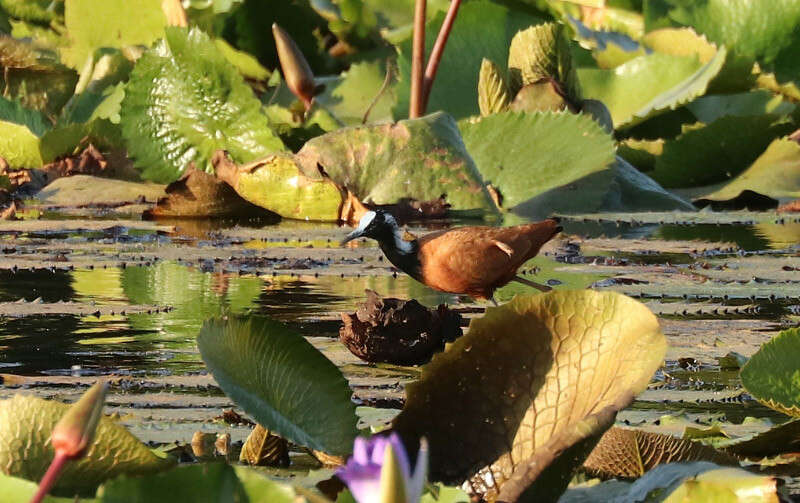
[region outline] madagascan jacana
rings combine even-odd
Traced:
[[[556,219],[548,219],[540,222],[510,227],[469,226],[434,232],[415,238],[401,229],[392,215],[382,210],[368,211],[360,220],[357,228],[343,239],[341,245],[362,236],[375,239],[390,262],[416,280],[437,290],[450,293],[465,294],[477,299],[494,301],[493,291],[513,280],[544,291],[551,288],[517,276],[517,269],[537,254],[542,246],[562,230]]]

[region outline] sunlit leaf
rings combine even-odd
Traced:
[[[484,116],[503,111],[508,105],[511,98],[505,78],[501,70],[491,61],[487,59],[483,59],[480,69],[478,87],[478,96],[480,113]]]
[[[0,156],[13,168],[38,168],[43,164],[39,150],[39,138],[35,135],[25,126],[11,122],[5,121],[0,121]]]
[[[29,503],[38,490],[38,483],[17,477],[13,477],[0,473],[0,491],[3,495],[4,503]],[[75,498],[69,497],[64,497],[46,496],[42,503],[74,503]],[[81,503],[94,503],[95,499],[80,498]]]
[[[121,124],[130,154],[146,179],[166,183],[173,181],[193,162],[198,169],[214,172],[209,160],[217,149],[227,150],[236,162],[246,162],[283,149],[282,143],[269,128],[266,116],[261,112],[260,103],[235,69],[217,49],[209,37],[197,29],[168,28],[166,32],[166,39],[139,59],[127,84],[121,112]]]
[[[491,60],[501,68],[507,67],[509,47],[512,39],[517,32],[539,22],[539,19],[521,11],[512,11],[500,5],[483,0],[464,3],[459,9],[457,21],[454,25],[446,46],[431,93],[427,108],[428,112],[445,111],[458,119],[478,114],[478,82],[481,63],[484,58]],[[407,117],[410,91],[410,79],[411,39],[399,44],[400,55],[398,61],[400,72],[400,81],[398,85],[398,102],[395,112],[395,117]],[[442,13],[426,24],[426,33],[433,34],[438,32],[444,17]],[[426,36],[426,54],[430,53],[436,36]]]
[[[0,431],[4,432],[0,439],[0,465],[6,474],[38,481],[44,474],[54,455],[54,451],[48,439],[54,426],[69,407],[64,404],[29,396],[16,395],[10,399],[0,401]],[[95,441],[84,458],[67,464],[56,486],[56,494],[70,495],[76,492],[90,492],[101,482],[122,474],[139,475],[161,471],[173,465],[175,460],[159,458],[124,428],[110,419],[102,417],[96,430]]]
[[[677,56],[669,54],[655,53],[639,56],[613,69],[608,70],[587,68],[578,68],[578,74],[582,91],[584,97],[600,100],[609,108],[616,128],[629,127],[651,116],[680,106],[703,94],[712,78],[718,74],[725,59],[725,48],[719,48],[713,58],[705,64],[695,56]]]
[[[417,119],[400,121],[393,124],[346,128],[317,137],[309,141],[295,157],[306,173],[318,173],[317,164],[321,165],[327,175],[335,182],[353,192],[360,200],[380,204],[394,204],[404,197],[430,201],[445,193],[453,210],[494,211],[494,205],[472,160],[465,149],[456,124],[448,114],[436,113]]]
[[[213,320],[206,322],[198,337],[198,345],[204,360],[223,390],[243,409],[255,418],[258,423],[295,443],[336,455],[346,455],[351,451],[356,432],[355,405],[350,401],[351,391],[339,369],[301,336],[280,323],[266,319],[245,319],[232,318],[227,321]]]
[[[577,101],[581,97],[576,74],[572,62],[572,56],[569,49],[569,43],[564,32],[563,25],[551,22],[534,26],[519,32],[513,38],[510,45],[508,58],[509,80],[509,88],[515,93],[525,86],[536,83],[543,79],[552,79],[563,87],[562,91],[570,98]]]
[[[194,465],[181,466],[165,472],[144,477],[120,477],[104,485],[98,492],[98,501],[105,503],[155,503],[173,501],[211,502],[232,501],[248,501],[244,488],[232,466],[222,463],[203,463]]]
[[[269,78],[270,72],[260,64],[256,58],[246,52],[235,49],[223,39],[218,38],[214,40],[216,47],[225,57],[245,78],[264,81]]]
[[[636,479],[657,466],[666,463],[698,461],[705,461],[738,466],[737,460],[733,457],[710,447],[688,440],[677,438],[670,435],[625,428],[613,427],[606,432],[584,463],[583,467],[594,476],[605,478],[619,478]]]
[[[602,411],[627,396],[629,400],[644,388],[661,362],[666,348],[666,341],[653,314],[643,305],[625,296],[584,290],[550,292],[546,294],[521,296],[497,308],[488,308],[484,317],[473,319],[467,334],[457,340],[425,366],[420,380],[408,386],[406,407],[394,422],[395,429],[410,438],[424,436],[430,441],[431,479],[458,482],[476,474],[483,485],[502,491],[502,484],[511,477],[515,468],[522,465],[552,438],[575,426],[587,417]],[[572,466],[560,472],[558,484],[565,488]]]
[[[97,49],[103,47],[120,48],[129,45],[148,45],[164,35],[164,28],[167,23],[166,17],[161,8],[161,0],[65,0],[65,23],[69,34],[70,46],[62,50],[62,59],[69,66],[78,69],[82,68],[87,58]]]
[[[800,374],[797,369],[797,362],[800,357],[800,329],[795,328],[785,330],[771,340],[762,345],[758,352],[753,355],[744,366],[740,373],[743,387],[760,402],[774,409],[794,417],[800,417]]]

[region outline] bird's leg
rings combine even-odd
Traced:
[[[550,286],[540,284],[521,277],[516,275],[512,280],[532,287],[538,289],[539,291],[546,292],[553,290]]]

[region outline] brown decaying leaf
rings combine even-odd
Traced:
[[[414,439],[424,436],[430,441],[430,479],[457,484],[477,473],[496,492],[548,442],[611,405],[619,406],[621,396],[635,395],[645,388],[666,351],[666,342],[655,316],[642,304],[622,295],[584,290],[579,291],[555,291],[544,294],[521,296],[497,308],[489,308],[483,318],[473,319],[467,334],[456,341],[424,367],[420,380],[406,387],[407,401],[404,410],[394,421],[394,428],[413,444]],[[578,467],[574,462],[565,472]],[[486,494],[488,500],[496,495]]]
[[[783,204],[779,206],[777,209],[778,212],[800,212],[800,199]]]
[[[444,347],[445,342],[451,342],[463,334],[460,326],[461,316],[442,305],[435,309],[428,309],[414,300],[407,301],[393,298],[382,298],[373,290],[366,290],[367,299],[354,314],[340,314],[344,323],[339,332],[339,339],[354,355],[368,362],[384,362],[402,365],[414,365],[427,362],[435,352],[441,351]]]
[[[79,174],[94,175],[100,175],[107,169],[108,163],[102,154],[94,145],[90,144],[82,151],[76,155],[63,158],[43,166],[42,169],[47,175],[48,183],[57,178]]]
[[[9,206],[4,209],[0,210],[0,220],[18,220],[16,213],[18,209],[16,201],[12,201]]]
[[[212,175],[190,167],[181,178],[168,185],[166,189],[167,196],[158,200],[155,207],[144,212],[143,216],[146,220],[161,217],[175,217],[192,218],[234,216],[270,216],[272,213],[241,198],[230,185]]]
[[[187,15],[180,0],[162,0],[161,5],[162,9],[167,19],[168,24],[171,26],[188,27],[188,20]]]
[[[690,440],[680,439],[669,435],[617,427],[613,427],[605,433],[584,463],[583,468],[594,476],[604,478],[638,478],[657,465],[672,462],[709,461],[724,465],[739,466],[738,460],[733,456]]]
[[[262,425],[256,425],[246,440],[242,448],[239,458],[240,462],[246,463],[251,465],[268,466],[289,466],[288,444],[286,440],[264,428]]]

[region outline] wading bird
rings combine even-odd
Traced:
[[[496,303],[493,298],[494,290],[514,280],[546,292],[551,288],[517,276],[517,269],[537,254],[542,246],[562,230],[556,219],[548,219],[541,222],[502,228],[479,226],[471,226],[433,232],[417,238],[401,230],[393,216],[382,210],[368,211],[360,220],[357,228],[342,240],[341,245],[360,237],[374,238],[390,262],[416,280],[437,290],[450,293],[465,294],[477,299],[487,299]]]

